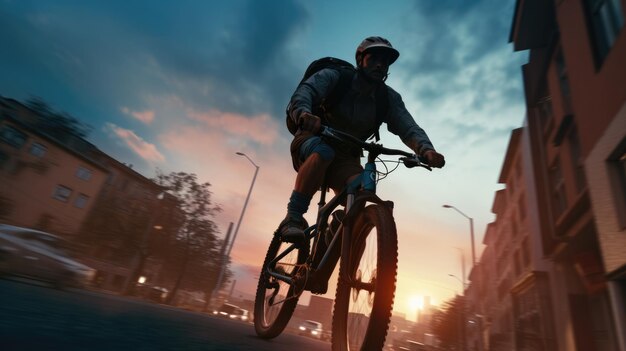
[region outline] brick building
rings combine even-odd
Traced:
[[[493,211],[498,218],[487,227],[484,242],[487,246],[470,277],[472,282],[466,293],[469,298],[469,311],[480,312],[482,324],[478,332],[484,338],[483,350],[626,351],[626,181],[626,35],[623,30],[626,4],[625,0],[517,0],[510,38],[516,51],[528,50],[529,58],[522,70],[527,115],[523,127],[513,131],[499,180],[506,187],[495,194]],[[477,348],[469,328],[469,347]]]
[[[521,1],[517,2],[511,33],[514,50],[529,50],[529,61],[522,69],[527,109],[527,124],[533,168],[532,178],[537,196],[536,206],[543,253],[553,264],[553,272],[550,277],[558,350],[622,350],[626,348],[624,337],[624,307],[626,268],[625,194],[624,157],[626,150],[626,40],[623,29],[625,1],[621,0],[592,0]]]

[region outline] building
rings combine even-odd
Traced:
[[[626,179],[624,172],[626,141],[626,38],[623,31],[625,2],[619,0],[579,1],[573,0],[539,1],[517,0],[510,38],[516,51],[529,50],[529,61],[522,68],[527,111],[527,126],[532,164],[532,182],[537,202],[528,204],[537,211],[538,235],[542,244],[543,256],[552,263],[549,277],[558,350],[626,350],[624,314],[626,267],[626,237],[624,217],[626,213]]]
[[[157,233],[168,233],[168,237],[177,230],[181,215],[175,199],[151,180],[134,171],[131,166],[121,163],[88,142],[65,120],[66,116],[54,112],[42,102],[26,105],[12,99],[0,97],[0,221],[14,225],[39,229],[63,236],[71,242],[76,253],[84,262],[98,271],[95,283],[100,288],[121,292],[134,279],[130,276],[138,269],[156,279],[162,269],[162,262],[147,259],[146,255],[139,257],[138,252],[145,252],[145,246],[166,245]]]
[[[59,136],[36,127],[37,114],[29,108],[14,100],[0,97],[0,198],[2,203],[0,211],[1,220],[9,224],[43,230],[69,238],[77,235],[108,175],[108,171],[94,154],[97,149],[83,139],[73,135],[67,135],[62,141]]]
[[[315,295],[311,295],[308,307],[306,309],[306,319],[318,321],[318,322],[322,323],[324,330],[330,330],[332,323],[332,317],[334,300],[320,296]]]
[[[154,236],[158,236],[165,223],[160,222],[166,218],[163,203],[173,203],[158,197],[164,191],[152,181],[135,171],[131,167],[103,154],[103,161],[108,171],[108,177],[95,201],[94,209],[89,215],[81,229],[87,264],[98,270],[96,278],[96,285],[103,289],[120,292],[128,288],[137,277],[132,277],[133,266],[139,265],[141,258],[136,255]],[[150,281],[156,280],[157,273],[152,272]],[[158,262],[150,266],[158,266]]]

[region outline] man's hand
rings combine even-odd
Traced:
[[[321,128],[321,120],[319,117],[307,112],[303,112],[299,118],[298,125],[301,130],[310,132],[313,134],[317,134]]]
[[[442,168],[445,164],[445,159],[443,155],[436,152],[436,151],[432,150],[428,150],[423,154],[426,159],[429,166],[437,168]]]

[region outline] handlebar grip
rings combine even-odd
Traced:
[[[414,157],[402,157],[401,159],[406,168],[410,168],[417,167],[421,167],[425,168],[429,170],[433,169],[428,165],[427,160],[423,157],[415,155],[412,156]]]

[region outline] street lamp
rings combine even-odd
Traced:
[[[465,294],[464,293],[465,288],[465,284],[463,280],[462,280],[457,276],[453,274],[449,274],[447,275],[456,279],[460,282],[462,286],[461,295]]]
[[[463,216],[469,220],[470,226],[471,241],[472,251],[472,268],[475,268],[476,262],[475,252],[474,235],[474,231],[473,218],[470,217],[455,207],[451,205],[444,204],[443,207],[446,208],[451,208],[455,210]]]
[[[239,230],[247,205],[249,201],[252,190],[258,173],[260,167],[253,162],[247,155],[241,152],[236,152],[237,155],[246,157],[250,162],[256,169],[245,201],[244,205],[232,238],[231,244],[226,254],[227,258],[229,256],[233,246]]]
[[[161,206],[159,202],[165,197],[165,192],[161,191],[156,197],[157,201],[154,202],[148,224],[143,232],[139,246],[139,247],[132,260],[131,265],[130,277],[127,281],[124,292],[127,296],[132,293],[144,267],[147,258],[147,254],[145,251],[148,244],[148,236],[152,230],[160,230],[164,227],[155,223],[159,215],[159,210]]]

